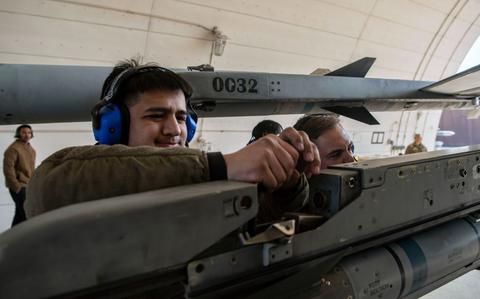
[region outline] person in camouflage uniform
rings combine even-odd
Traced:
[[[407,146],[405,153],[406,154],[411,154],[423,152],[427,152],[428,151],[426,147],[422,144],[422,136],[419,134],[415,134],[414,137],[414,142]]]

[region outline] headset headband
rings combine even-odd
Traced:
[[[99,118],[99,114],[101,107],[113,102],[114,102],[119,88],[132,77],[139,74],[150,72],[159,72],[168,76],[177,83],[184,94],[186,102],[187,109],[194,122],[197,122],[198,116],[191,106],[190,99],[193,93],[193,91],[189,83],[187,82],[181,77],[171,70],[159,66],[151,65],[145,65],[147,66],[134,67],[128,68],[124,70],[115,77],[109,86],[109,87],[102,95],[101,101],[95,105],[91,112],[92,114],[92,124],[95,129],[99,129],[100,125]]]
[[[123,83],[127,81],[134,76],[140,74],[150,72],[159,72],[165,74],[175,81],[180,87],[184,94],[187,101],[189,100],[192,95],[192,89],[190,85],[181,77],[174,72],[168,69],[158,66],[148,65],[144,66],[129,68],[124,70],[119,74],[115,77],[106,93],[104,94],[102,100],[106,102],[112,102],[118,90]]]

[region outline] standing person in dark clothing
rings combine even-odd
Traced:
[[[415,134],[414,137],[414,142],[409,145],[408,146],[405,152],[405,154],[411,154],[423,152],[427,152],[428,151],[426,147],[422,144],[422,136],[419,134]]]
[[[25,212],[23,207],[26,195],[26,189],[35,167],[35,161],[36,153],[29,141],[33,138],[33,132],[31,126],[25,124],[20,126],[16,130],[15,137],[16,139],[7,149],[4,153],[4,160],[3,169],[7,187],[15,203],[15,213],[12,224],[12,227],[26,219]]]
[[[248,143],[249,144],[254,142],[260,138],[266,135],[270,134],[279,135],[283,130],[282,126],[278,123],[272,120],[263,120],[256,125],[252,131],[252,136]]]

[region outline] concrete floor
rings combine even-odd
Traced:
[[[440,288],[420,298],[423,299],[476,299],[480,298],[480,271],[474,270],[447,284]]]

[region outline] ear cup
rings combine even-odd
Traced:
[[[197,125],[195,121],[191,115],[189,113],[186,120],[187,134],[187,140],[188,144],[193,138],[194,137]]]
[[[111,103],[100,108],[98,115],[98,128],[93,127],[94,136],[98,143],[103,144],[111,145],[121,143],[122,139],[122,115],[121,108],[115,104]]]

